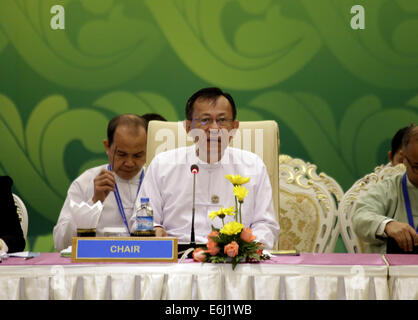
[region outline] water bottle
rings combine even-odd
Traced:
[[[154,236],[155,232],[153,226],[153,211],[149,203],[149,198],[141,198],[141,204],[136,214],[136,219],[133,230],[132,235],[135,236]]]

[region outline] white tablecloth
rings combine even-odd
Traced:
[[[397,300],[418,300],[418,255],[400,255],[390,254],[385,256],[389,264],[389,283],[390,295],[392,299]]]
[[[177,299],[234,300],[261,299],[265,300],[276,299],[389,299],[389,291],[387,278],[388,270],[386,265],[348,265],[328,264],[320,265],[267,263],[255,264],[241,264],[233,271],[230,264],[206,264],[186,262],[182,263],[73,264],[37,265],[0,265],[0,299]]]

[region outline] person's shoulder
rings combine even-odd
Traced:
[[[77,177],[74,181],[75,182],[82,181],[86,180],[93,179],[99,174],[101,170],[106,169],[107,169],[107,164],[102,164],[104,165],[97,166],[86,170]]]
[[[264,166],[264,162],[260,156],[250,151],[238,148],[230,147],[228,149],[230,153],[231,156],[235,158],[241,158],[246,160],[246,162],[253,163],[257,163]]]
[[[368,190],[364,193],[363,197],[367,197],[370,195],[375,195],[379,194],[385,197],[391,196],[397,194],[396,190],[397,191],[400,187],[402,182],[403,173],[400,173],[380,180],[376,183],[375,183],[369,186]]]
[[[387,177],[381,180],[377,183],[378,186],[388,188],[395,188],[396,186],[400,186],[402,182],[402,180],[404,173],[400,173]]]
[[[228,150],[232,153],[230,154],[237,155],[245,155],[249,157],[259,158],[260,157],[256,154],[250,151],[239,148],[232,147],[228,147]]]
[[[190,147],[184,147],[176,148],[164,151],[159,153],[155,155],[151,162],[151,164],[160,163],[172,162],[173,159],[178,159],[179,157],[183,157],[185,158],[190,151],[192,147],[188,146]]]

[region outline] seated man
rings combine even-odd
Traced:
[[[221,227],[219,219],[211,221],[207,215],[212,211],[220,210],[221,204],[224,208],[234,206],[233,185],[226,179],[225,175],[240,175],[244,177],[250,177],[250,181],[245,185],[249,192],[242,205],[242,224],[252,229],[258,240],[264,244],[265,248],[272,248],[278,238],[279,228],[273,206],[271,185],[263,160],[253,153],[227,146],[240,123],[236,119],[236,111],[235,104],[231,96],[217,88],[207,88],[198,91],[190,97],[186,105],[186,115],[185,126],[187,133],[195,138],[194,146],[175,149],[158,154],[151,163],[144,181],[144,186],[140,192],[140,197],[148,197],[154,212],[154,221],[157,236],[167,236],[177,237],[180,242],[190,242],[191,238],[192,205],[193,191],[193,176],[190,169],[192,164],[196,164],[200,170],[196,177],[195,206],[195,242],[200,243],[207,243],[207,236],[211,231],[211,224],[217,227]],[[227,216],[224,223],[232,221],[235,217]]]
[[[140,116],[145,120],[146,124],[146,128],[148,128],[148,125],[150,121],[154,120],[163,121],[167,121],[162,115],[155,113],[146,113],[148,114],[144,114]]]
[[[403,136],[401,153],[406,169],[406,173],[397,175],[383,180],[374,185],[357,201],[352,219],[354,231],[368,245],[367,252],[382,253],[386,253],[386,243],[388,237],[393,238],[401,249],[405,251],[412,251],[414,246],[418,245],[418,236],[416,230],[418,223],[418,126],[409,126]]]
[[[25,247],[25,240],[18,216],[11,189],[14,181],[8,176],[0,176],[0,203],[2,208],[0,216],[1,220],[0,225],[0,251],[7,253],[18,252],[23,251]]]
[[[402,149],[402,139],[404,134],[408,127],[405,127],[398,130],[393,137],[391,143],[391,149],[388,153],[388,158],[392,166],[395,166],[400,163],[403,163],[403,159],[401,151]]]
[[[146,146],[146,125],[144,120],[136,114],[124,114],[114,118],[109,122],[107,130],[107,139],[103,143],[110,163],[90,169],[82,174],[71,184],[57,223],[53,232],[55,247],[59,251],[71,245],[72,237],[76,236],[78,228],[96,228],[97,236],[103,236],[103,228],[108,227],[124,227],[129,236],[129,226],[128,222],[132,215],[135,203],[144,175],[143,166],[145,162]]]

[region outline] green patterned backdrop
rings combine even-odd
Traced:
[[[319,172],[323,171],[336,179],[346,191],[355,180],[385,161],[391,138],[397,129],[418,120],[418,1],[412,0],[87,0],[0,0],[0,175],[9,174],[14,180],[14,190],[26,203],[29,213],[28,249],[35,251],[53,251],[52,230],[56,222],[69,185],[84,169],[106,162],[102,142],[105,137],[107,121],[116,114],[127,112],[143,113],[156,111],[172,122],[183,118],[185,101],[196,90],[206,86],[218,86],[231,93],[237,102],[239,120],[275,119],[280,127],[281,152],[317,164]],[[364,7],[364,29],[353,29],[351,23],[356,14],[350,11],[355,4]],[[55,5],[62,5],[65,20],[50,9]],[[56,30],[50,24],[53,20],[65,28]],[[340,239],[336,251],[345,251]]]

